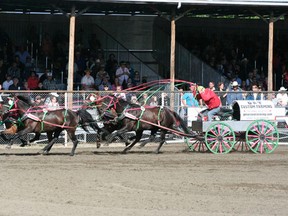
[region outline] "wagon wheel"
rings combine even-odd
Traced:
[[[236,151],[240,151],[244,152],[245,151],[249,151],[250,149],[246,142],[245,136],[245,132],[235,132],[236,140],[236,141],[233,148]]]
[[[277,148],[279,139],[279,133],[275,124],[269,121],[265,120],[256,120],[249,125],[246,132],[246,142],[249,147],[253,152],[258,153],[270,153],[274,151]]]
[[[204,138],[202,133],[200,134],[199,132],[199,136],[198,136],[194,138],[185,138],[185,142],[187,145],[190,151],[201,152],[206,152],[208,150],[204,141]]]
[[[231,151],[235,143],[235,134],[231,127],[228,125],[224,123],[220,122],[212,124],[211,124],[205,134],[205,142],[208,149],[212,152],[216,154],[217,153],[227,153]]]

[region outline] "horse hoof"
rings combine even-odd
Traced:
[[[5,148],[10,150],[11,149],[11,145],[7,145]]]
[[[68,154],[71,156],[72,156],[76,155],[73,153]]]
[[[28,145],[28,143],[23,143],[18,146],[23,147],[24,147]]]
[[[123,150],[122,153],[123,154],[127,154],[127,150]]]
[[[96,147],[97,149],[101,147],[101,144],[100,143],[96,145]]]

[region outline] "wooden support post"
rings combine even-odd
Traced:
[[[171,18],[171,42],[170,59],[170,84],[171,86],[170,91],[173,92],[174,92],[175,80],[175,47],[176,33],[175,16],[175,10]],[[170,106],[171,110],[174,110],[174,102],[175,97],[174,94],[171,94],[170,99]]]
[[[74,52],[75,34],[75,8],[73,8],[71,13],[70,20],[70,24],[69,43],[69,52],[68,71],[68,89],[67,87],[68,92],[70,92],[68,95],[68,108],[71,109],[72,109],[73,101],[73,96],[71,92],[72,91],[73,91],[74,69]]]
[[[271,16],[269,22],[269,40],[268,57],[268,89],[266,90],[270,91],[273,91],[273,42],[274,28],[274,23],[273,16]],[[275,89],[277,87],[275,86],[274,86]]]

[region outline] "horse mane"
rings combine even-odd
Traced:
[[[15,97],[23,102],[24,102],[29,105],[31,106],[32,104],[31,100],[27,97],[23,95],[19,95],[15,96]]]

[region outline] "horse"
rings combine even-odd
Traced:
[[[73,146],[70,155],[73,156],[77,147],[78,143],[75,133],[78,123],[86,132],[90,132],[89,131],[86,126],[91,126],[94,130],[94,121],[91,115],[85,110],[81,110],[74,112],[69,109],[45,110],[33,110],[31,106],[30,102],[26,97],[18,95],[20,96],[14,96],[13,101],[10,107],[10,112],[16,113],[20,116],[22,121],[24,125],[24,129],[19,131],[16,135],[10,142],[6,148],[10,148],[17,138],[22,136],[28,133],[37,133],[46,132],[48,139],[49,143],[39,153],[48,154],[52,147],[57,140],[60,134],[64,130],[66,130],[68,135],[73,142]]]
[[[179,115],[175,112],[166,107],[151,106],[142,107],[136,104],[132,104],[122,99],[116,97],[112,95],[107,95],[109,96],[98,97],[96,102],[99,106],[99,112],[103,115],[112,108],[116,111],[118,120],[118,124],[120,124],[120,129],[116,132],[114,136],[130,131],[136,131],[136,139],[122,151],[125,153],[133,147],[141,138],[144,130],[150,130],[154,132],[160,130],[160,141],[159,145],[156,150],[157,155],[159,153],[161,148],[165,141],[165,136],[168,131],[172,131],[176,133],[184,135],[188,137],[193,137],[195,136],[190,134],[189,130]],[[177,128],[175,130],[175,123]]]

